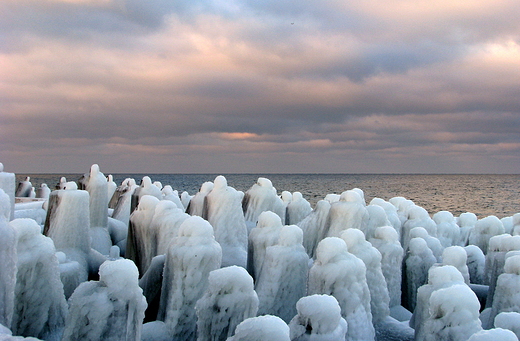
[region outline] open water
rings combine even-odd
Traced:
[[[463,175],[383,174],[223,174],[228,181],[228,185],[238,190],[245,191],[251,187],[259,177],[265,177],[271,180],[279,194],[284,190],[292,192],[299,191],[313,205],[328,194],[333,193],[339,194],[344,191],[356,187],[364,191],[367,202],[376,197],[387,200],[393,197],[401,196],[411,200],[418,205],[423,207],[431,214],[444,210],[450,211],[456,216],[466,212],[473,212],[480,218],[491,215],[501,218],[520,212],[520,175]],[[170,185],[180,193],[186,191],[192,195],[196,193],[204,181],[213,181],[218,174],[113,174],[114,180],[118,185],[126,178],[130,177],[135,179],[138,184],[144,175],[148,175],[154,181],[160,181],[163,185]],[[33,186],[37,189],[42,182],[53,188],[62,176],[66,177],[68,181],[77,181],[82,174],[17,174],[17,181],[21,181],[30,175]]]

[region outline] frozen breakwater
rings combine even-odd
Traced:
[[[146,176],[141,179],[128,178],[117,184],[94,164],[81,179],[66,180],[34,190],[29,179],[16,184],[15,174],[0,170],[0,257],[1,261],[0,296],[0,339],[83,340],[441,340],[515,340],[520,332],[520,213],[500,219],[492,215],[480,218],[469,211],[455,216],[449,211],[429,212],[406,197],[374,198],[367,202],[363,189],[355,188],[329,193],[312,205],[299,191],[289,192],[261,176],[244,192],[229,186],[224,175],[201,184],[198,193],[179,192],[169,184],[157,182]]]

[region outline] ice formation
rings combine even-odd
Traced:
[[[505,260],[504,273],[499,276],[497,282],[492,305],[491,312],[488,323],[488,325],[492,325],[495,318],[500,312],[520,312],[520,255],[516,255],[509,257]]]
[[[135,191],[139,186],[135,182],[135,180],[131,178],[126,178],[122,183],[117,189],[113,196],[111,202],[114,201],[113,206],[109,203],[109,207],[113,207],[112,218],[116,219],[122,222],[127,226],[128,226],[131,213],[132,213],[132,198]]]
[[[188,214],[184,213],[183,209],[176,206],[174,202],[167,200],[162,200],[156,204],[152,220],[150,224],[150,228],[153,232],[151,256],[166,254],[171,240],[178,236],[179,229],[181,225],[189,216]]]
[[[17,237],[17,269],[14,306],[11,329],[15,335],[30,336],[48,340],[59,340],[62,332],[67,311],[67,304],[65,298],[58,265],[58,260],[55,254],[55,248],[51,239],[42,235],[39,225],[33,219],[14,219],[10,224],[16,229]]]
[[[313,211],[307,215],[308,216],[297,224],[303,231],[303,245],[307,253],[311,258],[315,258],[315,250],[317,245],[325,236],[325,226],[327,219],[328,214],[331,206],[329,202],[325,200],[321,200],[317,202],[317,203]]]
[[[467,254],[464,248],[460,246],[451,246],[444,249],[442,256],[442,265],[451,265],[455,267],[462,275],[466,284],[470,285],[470,278],[469,271],[467,265]]]
[[[46,183],[42,183],[36,192],[36,198],[47,199],[48,199],[49,195],[50,195],[51,191],[47,184]]]
[[[213,182],[208,181],[202,184],[200,189],[191,199],[186,209],[187,213],[193,216],[201,216],[202,218],[203,213],[205,198],[208,193],[212,190],[214,186]]]
[[[345,241],[349,252],[363,261],[366,267],[366,279],[370,293],[370,303],[373,322],[376,325],[389,316],[389,302],[390,300],[386,281],[383,275],[381,265],[382,258],[381,253],[366,240],[362,231],[357,229],[347,229],[341,234],[341,238]]]
[[[370,292],[366,280],[366,268],[363,261],[348,252],[345,242],[341,239],[336,237],[330,237],[323,239],[318,245],[317,250],[317,258],[309,272],[308,289],[308,294],[323,294],[335,296],[341,308],[341,315],[348,322],[347,340],[353,341],[357,340],[361,341],[374,340],[375,332],[372,322],[372,315],[370,311]]]
[[[370,205],[377,205],[383,208],[386,214],[386,216],[390,223],[394,228],[398,234],[399,236],[401,233],[401,229],[402,225],[401,220],[400,220],[398,215],[397,208],[389,202],[384,200],[384,199],[375,197],[371,200]]]
[[[271,181],[267,178],[259,177],[256,183],[251,188],[246,191],[242,204],[245,218],[248,222],[256,223],[260,214],[265,211],[271,211],[277,214],[280,218],[283,224],[285,224],[286,212],[286,206],[280,197],[277,196],[276,190],[273,186]]]
[[[305,218],[312,210],[310,203],[306,200],[300,192],[297,191],[292,194],[292,198],[291,202],[287,206],[287,213],[286,220],[285,224],[289,225],[292,224],[292,225],[297,224]]]
[[[144,176],[139,187],[134,191],[132,198],[132,204],[131,211],[138,205],[141,198],[146,195],[152,196],[160,200],[162,199],[162,193],[160,188],[154,184],[149,176]]]
[[[313,340],[320,341],[331,341],[344,340],[348,328],[346,320],[341,317],[341,309],[337,301],[332,295],[314,295],[303,297],[297,302],[296,306],[297,314],[289,323],[290,333],[290,337],[292,341],[309,341]]]
[[[494,323],[494,327],[499,328],[511,330],[520,339],[520,312],[502,312],[495,316]]]
[[[215,238],[222,248],[222,266],[227,266],[236,265],[246,267],[247,263],[247,256],[248,236],[246,224],[242,209],[242,201],[244,193],[233,188],[227,185],[227,179],[223,176],[217,176],[214,181],[214,188],[206,195],[204,208],[202,217],[210,223],[214,230]]]
[[[470,279],[470,283],[475,284],[481,284],[481,285],[485,284],[485,264],[486,258],[484,254],[481,249],[477,246],[473,245],[469,245],[464,248],[467,254],[467,263]]]
[[[466,212],[461,214],[458,218],[458,224],[460,228],[459,235],[459,241],[458,245],[463,246],[468,246],[469,236],[475,225],[478,220],[476,215],[470,212]]]
[[[17,240],[16,232],[15,228],[8,223],[8,219],[10,214],[10,199],[0,187],[0,265],[0,324],[6,326],[11,326],[14,304],[14,298],[16,278],[17,268],[17,252],[16,248]]]
[[[481,323],[479,319],[479,312],[480,304],[474,292],[465,284],[457,284],[434,291],[431,295],[429,302],[430,308],[429,307],[430,315],[424,323],[424,338],[416,340],[433,341],[447,341],[458,340],[462,341],[466,340],[472,335],[482,330]]]
[[[266,211],[259,214],[257,226],[251,230],[248,239],[248,248],[247,269],[255,281],[259,276],[265,257],[266,248],[273,245],[277,244],[282,226],[282,222],[279,216],[275,213],[271,211]]]
[[[155,211],[157,205],[160,201],[156,197],[149,195],[143,195],[140,200],[138,205],[134,212],[131,214],[127,240],[126,253],[125,252],[126,257],[134,261],[138,268],[140,274],[144,274],[154,255],[154,248],[156,248],[156,232],[151,228],[151,224]]]
[[[233,336],[227,339],[227,341],[290,341],[290,333],[288,325],[282,320],[279,317],[270,315],[261,316],[248,318],[238,325]]]
[[[16,177],[14,173],[4,172],[4,167],[2,163],[0,163],[0,187],[9,197],[10,209],[9,211],[10,213],[7,219],[10,220],[14,219],[15,191],[16,183]]]
[[[429,236],[436,237],[437,235],[437,225],[433,219],[431,219],[428,213],[424,208],[420,206],[414,205],[407,209],[408,214],[408,218],[403,224],[401,239],[402,244],[404,249],[407,250],[410,239],[410,231],[415,227],[422,227],[427,230]]]
[[[17,197],[30,197],[31,191],[33,187],[29,177],[26,177],[24,181],[19,182],[16,190],[15,195]]]
[[[503,341],[519,341],[515,334],[511,331],[506,329],[498,328],[489,330],[482,330],[472,335],[467,341],[496,341],[498,340]]]
[[[363,232],[365,235],[367,240],[374,237],[375,231],[377,227],[386,226],[392,225],[391,224],[387,217],[385,210],[381,206],[377,205],[370,205],[366,206],[369,217],[366,228]]]
[[[512,227],[511,234],[514,235],[520,235],[520,213],[517,213],[512,216]]]
[[[398,216],[400,221],[401,221],[401,227],[408,218],[409,216],[409,209],[410,209],[415,206],[414,202],[411,200],[401,197],[397,196],[399,197],[394,197],[389,199],[389,202],[396,207]]]
[[[49,198],[49,204],[44,229],[44,234],[52,239],[57,250],[65,253],[68,259],[79,263],[80,267],[76,268],[79,272],[75,278],[79,278],[79,282],[74,284],[77,286],[80,282],[87,280],[89,271],[97,274],[97,269],[91,266],[89,257],[91,253],[90,240],[90,226],[89,195],[87,191],[83,190],[77,190],[76,184],[72,182],[68,182],[65,189],[53,191]]]
[[[446,265],[444,266],[434,266],[429,269],[428,274],[428,283],[418,288],[417,293],[417,302],[411,319],[410,320],[410,326],[415,329],[415,340],[424,340],[426,332],[424,326],[425,321],[430,317],[430,298],[433,292],[439,289],[445,288],[457,284],[464,284],[464,279],[459,271],[454,267],[450,265]]]
[[[474,227],[471,231],[468,240],[469,244],[478,246],[482,250],[485,255],[488,250],[489,239],[494,236],[502,234],[505,232],[502,222],[495,216],[491,215],[481,219],[477,221]]]
[[[184,206],[182,203],[177,190],[173,190],[172,186],[171,185],[167,185],[162,188],[163,201],[164,200],[168,200],[174,203],[178,208],[183,210],[184,212],[185,210]]]
[[[365,230],[368,222],[369,216],[363,200],[357,192],[352,190],[349,190],[342,193],[339,201],[332,204],[329,213],[326,226],[327,231],[327,236],[332,237],[339,237],[342,231],[351,228],[356,228],[361,230]]]
[[[229,266],[209,272],[208,286],[206,291],[196,304],[195,308],[197,316],[197,341],[224,341],[233,334],[238,324],[246,319],[257,315],[259,300],[254,288],[253,279],[244,268],[236,266]]]
[[[82,283],[74,292],[69,301],[69,310],[63,335],[62,341],[89,340],[103,340],[140,341],[142,324],[146,307],[146,301],[138,284],[138,269],[132,261],[125,259],[104,262],[99,269],[99,281],[91,281]]]
[[[436,261],[436,259],[424,240],[421,238],[412,238],[409,243],[409,250],[404,259],[403,280],[402,286],[403,294],[402,305],[411,311],[415,310],[417,288],[427,283],[429,269]]]
[[[401,303],[402,261],[403,261],[404,251],[400,244],[397,231],[391,226],[384,226],[376,228],[374,238],[370,239],[371,244],[381,253],[381,269],[386,282],[389,295],[389,307],[400,305]]]
[[[109,203],[113,196],[116,191],[118,186],[117,185],[113,180],[113,175],[111,174],[110,173],[107,177],[107,199]]]
[[[458,245],[460,238],[460,229],[452,213],[448,211],[440,211],[431,216],[437,225],[437,232],[436,236],[445,248],[454,245]]]
[[[444,248],[440,241],[435,237],[429,235],[426,229],[422,227],[413,227],[409,232],[409,237],[410,239],[419,237],[425,240],[428,246],[432,251],[438,262],[442,262],[442,255]]]
[[[164,268],[163,281],[158,318],[166,323],[172,337],[178,340],[193,340],[196,336],[196,319],[195,304],[203,295],[207,288],[209,273],[221,267],[222,251],[220,245],[216,242],[213,233],[213,229],[207,221],[198,216],[192,216],[185,220],[180,227],[178,236],[171,243],[166,256],[166,262]]]
[[[296,304],[300,298],[304,296],[306,292],[306,284],[308,273],[308,268],[309,258],[302,245],[303,233],[301,229],[295,225],[288,225],[281,228],[278,244],[266,248],[265,257],[262,267],[255,286],[260,302],[258,311],[259,315],[275,315],[281,318],[288,324],[296,314]]]

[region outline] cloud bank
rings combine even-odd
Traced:
[[[0,158],[9,172],[84,172],[95,162],[106,172],[238,173],[242,172],[413,173],[518,173],[520,164],[520,3],[515,0],[478,0],[473,2],[392,0],[355,2],[333,1],[264,1],[70,0],[5,0],[0,3]]]

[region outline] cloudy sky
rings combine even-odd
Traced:
[[[520,173],[520,1],[516,0],[261,0],[1,0],[0,5],[0,161],[9,172],[85,172],[96,162],[103,172],[186,173],[274,173],[278,172],[375,173]]]

